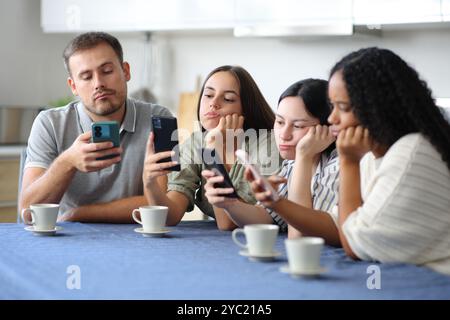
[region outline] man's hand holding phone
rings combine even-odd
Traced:
[[[77,137],[72,146],[61,154],[62,158],[75,170],[83,172],[88,172],[97,171],[103,169],[121,161],[121,157],[122,149],[119,147],[114,147],[114,142],[108,141],[93,143],[91,142],[92,138],[92,132],[88,131]],[[114,157],[102,160],[97,160],[100,158],[107,157],[112,156]]]

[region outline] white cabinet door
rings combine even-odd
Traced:
[[[136,19],[134,30],[173,30],[196,29],[205,29],[232,28],[234,24],[234,0],[150,0],[134,0],[134,10]]]
[[[442,0],[441,9],[442,7],[442,17],[443,21],[450,21],[450,0]]]
[[[319,1],[303,0],[236,0],[236,19],[238,24],[271,23],[275,23],[296,25],[316,23],[321,24],[325,22],[340,20],[347,20],[351,19],[352,9],[352,0],[321,0]]]
[[[106,30],[110,31],[115,30],[122,30],[127,31],[132,29],[133,21],[131,12],[132,6],[128,6],[127,2],[118,0],[78,0],[74,1],[68,0],[41,0],[41,26],[45,32],[65,32],[69,31]]]
[[[141,31],[224,28],[232,28],[234,24],[234,0],[216,0],[212,1],[204,0],[94,0],[41,0],[41,24],[45,32],[58,32],[99,30],[108,31]]]
[[[236,26],[234,30],[234,36],[302,36],[325,35],[351,35],[353,32],[352,17],[352,0],[322,0],[318,1],[304,0],[236,0]]]
[[[441,22],[441,0],[358,0],[354,0],[353,8],[354,20],[354,24],[358,25],[371,24],[387,24],[410,23]]]
[[[285,0],[41,0],[41,24],[45,32],[76,32],[92,30],[115,31],[142,31],[200,29],[208,29],[263,26],[267,27],[269,31],[275,27],[291,26],[336,26],[343,25],[351,29],[351,25],[409,23],[450,21],[450,0]]]

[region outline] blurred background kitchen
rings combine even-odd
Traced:
[[[416,68],[432,89],[438,104],[450,114],[450,0],[40,0],[0,0],[0,56],[1,66],[0,89],[0,222],[16,222],[18,181],[21,151],[25,146],[33,119],[41,109],[66,105],[73,97],[66,83],[67,75],[60,55],[67,43],[78,33],[95,30],[108,32],[118,37],[123,46],[125,60],[131,64],[132,78],[128,86],[129,96],[167,106],[178,118],[180,127],[191,129],[199,85],[209,71],[222,64],[238,64],[246,68],[254,77],[270,104],[275,108],[279,94],[290,84],[300,79],[310,77],[327,78],[329,70],[335,62],[345,54],[360,47],[375,46],[389,48],[400,55]],[[187,217],[196,218],[201,216],[193,214]]]

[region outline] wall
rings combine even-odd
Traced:
[[[72,95],[66,83],[67,76],[61,55],[63,50],[69,41],[73,38],[76,34],[43,34],[40,24],[40,0],[0,0],[0,19],[1,23],[0,34],[0,60],[2,64],[0,80],[0,105],[10,105],[39,106],[46,105],[52,101]],[[132,78],[129,84],[129,92],[133,92],[146,84],[155,84],[157,94],[164,102],[164,91],[160,87],[166,87],[166,77],[156,76],[161,68],[167,70],[165,59],[147,70],[151,77],[146,77],[144,67],[144,50],[146,46],[149,52],[154,51],[153,56],[165,55],[164,39],[160,40],[157,48],[153,49],[148,45],[144,34],[122,33],[114,33],[122,42],[126,60],[130,62],[132,67]]]
[[[385,47],[393,50],[409,62],[416,68],[432,89],[435,97],[450,97],[450,29],[424,29],[422,30],[385,31],[381,37],[358,35],[352,37],[280,40],[280,39],[234,38],[228,35],[208,36],[168,36],[168,40],[171,46],[173,57],[173,92],[189,91],[194,89],[195,78],[198,73],[204,77],[214,68],[223,64],[238,64],[243,66],[252,74],[271,105],[275,107],[280,93],[292,83],[303,78],[311,77],[328,78],[328,73],[333,64],[345,54],[360,47],[375,46]]]
[[[366,36],[290,39],[234,38],[230,34],[176,35],[164,34],[154,35],[150,43],[146,42],[145,34],[114,33],[123,44],[125,59],[130,62],[132,69],[132,79],[129,83],[129,93],[143,87],[149,87],[158,98],[159,102],[173,109],[178,105],[180,92],[194,90],[196,76],[200,75],[204,78],[209,71],[222,64],[239,64],[247,68],[254,77],[271,105],[275,107],[278,96],[288,85],[297,80],[308,77],[319,77],[326,78],[332,65],[346,53],[357,48],[376,45],[393,49],[411,63],[429,83],[436,97],[450,97],[450,29],[446,25],[447,29],[431,29],[384,32],[381,37]],[[66,84],[66,73],[63,66],[61,55],[62,50],[74,35],[70,34],[43,34],[40,25],[40,0],[0,0],[0,20],[2,24],[0,31],[0,59],[2,66],[0,81],[0,104],[44,105],[51,101],[71,94]],[[147,59],[144,53],[147,49]]]
[[[66,82],[66,73],[62,63],[61,52],[71,36],[59,34],[55,35],[47,35],[42,32],[40,26],[40,1],[32,0],[1,0],[0,5],[0,19],[2,27],[0,29],[0,59],[2,66],[0,81],[0,105],[44,105],[53,100],[70,95]]]
[[[157,102],[173,110],[177,108],[173,107],[179,102],[175,98],[179,97],[173,89],[173,64],[172,49],[170,39],[166,37],[156,36],[152,35],[149,41],[145,33],[137,34],[117,33],[113,33],[119,40],[123,47],[124,55],[124,59],[130,63],[131,71],[131,79],[128,84],[128,91],[131,96],[138,90],[145,88],[149,89],[157,98]]]

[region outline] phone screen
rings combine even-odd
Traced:
[[[228,197],[235,198],[239,198],[239,197],[233,185],[226,169],[220,157],[216,153],[214,149],[202,148],[201,153],[204,165],[205,165],[206,169],[213,171],[218,175],[222,175],[224,177],[224,181],[220,183],[216,183],[213,187],[220,188],[233,188],[233,193],[226,195]]]
[[[119,147],[120,145],[119,124],[115,121],[104,121],[102,122],[95,122],[91,124],[92,132],[92,142],[95,143],[109,141],[113,142],[113,147]],[[95,160],[101,160],[113,158],[117,156],[116,153],[115,155],[111,155],[103,157],[98,158]]]
[[[265,190],[271,191],[274,196],[274,198],[278,199],[278,193],[267,180],[264,176],[261,175],[257,167],[251,164],[249,158],[248,154],[244,150],[238,149],[235,153],[236,155],[246,167],[250,169],[255,179],[260,179],[264,185]]]
[[[152,122],[154,137],[154,141],[155,153],[166,151],[175,151],[175,155],[173,159],[174,160],[179,162],[179,150],[178,139],[177,122],[176,118],[172,117],[152,116]],[[181,169],[179,164],[166,170],[175,171],[180,171]],[[168,157],[157,162],[159,163],[172,161],[172,158]]]

